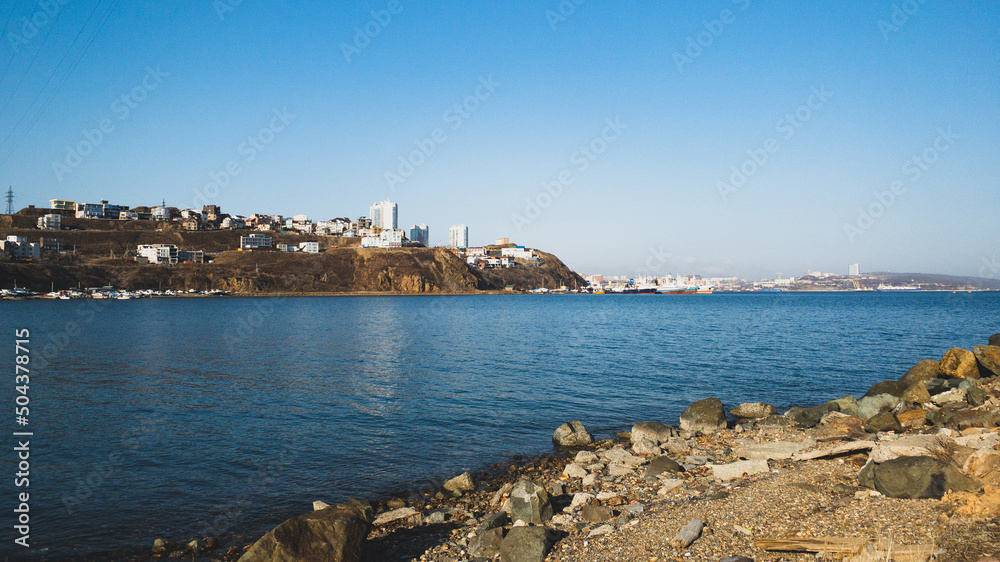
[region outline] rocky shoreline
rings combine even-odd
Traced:
[[[983,345],[948,350],[940,360],[922,360],[898,378],[877,383],[861,397],[845,396],[813,407],[794,407],[781,415],[766,403],[739,404],[727,414],[720,400],[708,397],[687,407],[676,426],[641,421],[613,439],[595,440],[579,420],[562,425],[553,434],[556,454],[498,464],[481,473],[456,475],[437,491],[378,501],[354,500],[333,507],[317,500],[313,512],[287,520],[253,544],[200,553],[214,545],[157,542],[153,556],[252,562],[287,560],[458,561],[727,560],[963,560],[995,562],[1000,556],[1000,333]]]

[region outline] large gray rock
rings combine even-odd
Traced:
[[[979,373],[978,364],[975,356],[973,352],[960,348],[951,348],[942,358],[940,366],[940,373],[943,378],[979,378]]]
[[[887,497],[910,499],[940,499],[948,490],[961,491],[976,491],[982,486],[979,482],[963,474],[955,467],[943,460],[927,456],[895,458],[880,464],[870,463],[859,473],[859,484],[877,490]]]
[[[858,403],[856,397],[852,395],[845,395],[845,396],[829,401],[836,403],[839,408],[839,412],[849,416],[858,416]]]
[[[865,396],[859,401],[858,416],[863,419],[868,419],[879,413],[892,410],[899,404],[900,398],[887,394],[881,394],[874,396]]]
[[[755,420],[765,418],[776,413],[776,408],[769,404],[762,402],[754,403],[742,403],[730,411],[731,415],[735,418],[743,420]]]
[[[1000,346],[996,345],[990,345],[986,346],[977,346],[973,347],[973,351],[979,366],[981,375],[986,376],[1000,376]]]
[[[505,512],[501,511],[501,512],[494,513],[485,517],[477,528],[477,532],[481,533],[487,530],[503,527],[511,523],[509,515]]]
[[[262,537],[240,558],[240,562],[344,562],[360,560],[362,545],[371,528],[373,518],[371,508],[338,505],[287,520]]]
[[[643,439],[647,439],[656,445],[668,442],[671,436],[671,429],[667,426],[661,423],[655,422],[638,422],[632,427],[631,434],[631,443],[634,445],[638,444]]]
[[[863,396],[875,396],[881,394],[889,394],[896,397],[901,397],[907,387],[896,381],[888,380],[874,384]]]
[[[504,529],[501,527],[496,527],[478,532],[469,542],[468,553],[473,557],[487,558],[491,559],[500,553],[500,549],[504,536]]]
[[[970,406],[975,407],[981,406],[985,404],[987,397],[986,391],[979,387],[971,387],[966,392],[966,400]]]
[[[939,377],[940,361],[927,359],[919,361],[916,365],[909,370],[898,380],[903,387],[907,388],[918,382],[922,382],[926,380]]]
[[[551,529],[545,527],[526,526],[522,527],[515,527],[511,529],[501,543],[499,548],[502,562],[543,562],[547,554],[558,539],[558,533]]]
[[[992,346],[1000,346],[1000,333],[990,336],[990,337],[988,341],[988,344]]]
[[[529,523],[542,524],[552,518],[553,510],[549,497],[543,486],[538,485],[528,479],[522,479],[515,484],[510,494],[511,518],[515,522],[519,520]]]
[[[698,432],[708,434],[716,432],[727,427],[726,417],[722,402],[716,398],[708,398],[696,402],[688,406],[680,416],[680,427],[681,431]]]
[[[932,396],[946,392],[950,390],[959,388],[964,379],[951,379],[935,378],[933,379],[924,380],[924,385],[930,396]]]
[[[593,437],[586,429],[583,423],[579,420],[575,420],[570,422],[562,424],[554,433],[552,439],[554,444],[565,447],[574,447],[585,446],[594,442]]]

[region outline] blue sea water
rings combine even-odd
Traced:
[[[897,378],[919,359],[939,357],[950,348],[979,346],[1000,329],[1000,294],[783,293],[779,294],[497,296],[155,299],[122,301],[24,301],[0,303],[8,369],[0,426],[9,433],[23,429],[14,421],[14,331],[23,327],[31,331],[30,488],[15,488],[14,436],[0,454],[2,553],[10,559],[124,558],[161,537],[182,541],[215,534],[224,540],[246,533],[248,542],[287,518],[310,510],[313,499],[332,502],[422,488],[436,481],[512,457],[551,452],[551,432],[564,421],[580,419],[601,438],[645,420],[675,425],[685,405],[715,395],[730,408],[743,401],[767,401],[780,408],[814,405],[845,394],[860,394],[877,381]],[[14,546],[16,493],[30,490],[30,550]]]

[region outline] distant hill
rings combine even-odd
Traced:
[[[994,278],[955,276],[937,274],[915,273],[878,272],[866,274],[868,276],[875,276],[885,279],[887,283],[895,285],[903,285],[917,283],[926,288],[932,288],[938,286],[943,289],[950,290],[954,288],[967,286],[981,289],[1000,290],[1000,279]]]
[[[326,250],[320,254],[289,253],[274,251],[235,252],[242,231],[212,231],[98,230],[50,232],[16,229],[3,233],[36,238],[43,235],[62,237],[67,247],[79,245],[79,253],[31,263],[0,261],[0,287],[19,286],[42,292],[78,287],[95,287],[109,285],[122,289],[225,290],[245,294],[396,293],[471,293],[481,291],[502,291],[510,284],[517,290],[567,287],[571,289],[585,287],[585,281],[553,255],[541,252],[539,262],[530,266],[482,271],[472,267],[446,248],[412,248],[378,249],[357,247],[359,239],[289,234],[275,236],[275,242],[297,243],[306,240],[318,240]],[[190,250],[202,249],[214,254],[214,263],[167,266],[138,264],[122,258],[126,251],[135,252],[136,244],[169,243]]]

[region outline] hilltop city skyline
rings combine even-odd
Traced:
[[[1000,51],[1000,12],[985,0],[956,5],[885,0],[802,6],[724,0],[714,5],[612,5],[555,1],[531,6],[475,6],[449,1],[427,6],[395,0],[287,7],[235,2],[182,6],[60,3],[52,15],[33,4],[14,3],[6,17],[39,23],[7,34],[0,64],[0,185],[13,187],[22,205],[65,196],[87,201],[166,201],[183,208],[213,204],[244,215],[261,209],[323,217],[363,213],[373,201],[392,199],[401,205],[400,224],[429,224],[433,243],[445,242],[449,225],[468,224],[474,243],[504,236],[555,253],[580,272],[631,272],[654,260],[657,269],[764,278],[778,271],[839,270],[847,263],[877,264],[878,269],[998,277],[998,229],[992,211],[1000,201],[999,77],[994,66]]]

